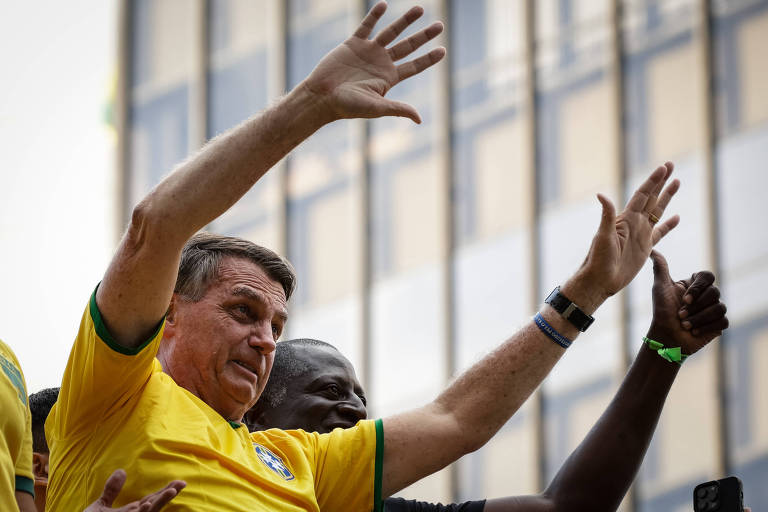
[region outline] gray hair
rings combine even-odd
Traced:
[[[268,276],[282,286],[287,301],[296,287],[296,277],[292,264],[271,250],[240,238],[200,232],[188,240],[182,251],[178,274],[174,292],[190,302],[197,302],[204,296],[212,282],[217,277],[222,258],[227,257],[243,258],[251,261],[263,269]]]

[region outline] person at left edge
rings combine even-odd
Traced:
[[[22,512],[35,512],[32,444],[31,423],[31,416],[28,403],[25,380],[19,363],[14,353],[4,342],[0,341],[0,367],[2,371],[0,377],[0,447],[0,503],[5,511],[10,507],[17,508]]]

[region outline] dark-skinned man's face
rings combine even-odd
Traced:
[[[308,370],[287,380],[286,395],[278,407],[264,411],[259,418],[250,418],[262,428],[300,429],[322,433],[330,432],[335,428],[350,428],[367,415],[364,392],[349,361],[335,349],[329,347],[308,345],[294,347],[296,357],[309,366]]]

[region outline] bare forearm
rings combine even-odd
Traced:
[[[21,491],[16,491],[15,494],[17,504],[19,512],[35,512],[37,511],[34,499],[31,495],[25,492]]]
[[[665,360],[643,345],[614,399],[587,436],[566,461],[543,495],[554,502],[555,510],[578,509],[599,511],[616,509],[636,475],[656,426],[666,398],[679,369],[678,365]]]
[[[154,229],[161,229],[183,244],[190,236],[227,210],[239,199],[276,163],[329,120],[321,115],[313,95],[301,85],[282,98],[278,103],[208,143],[201,151],[181,165],[152,191],[146,199],[146,209],[158,225]]]
[[[461,376],[439,396],[435,403],[451,414],[464,429],[463,437],[477,448],[485,443],[527,399],[543,380],[564,353],[563,349],[541,331],[533,322],[529,322],[515,335]],[[589,314],[593,313],[606,298],[598,293],[589,278],[578,273],[561,287],[561,292]],[[541,309],[542,316],[556,331],[573,340],[578,336],[579,330],[545,304]]]
[[[384,428],[385,442],[384,492],[395,492],[415,480],[440,469],[461,456],[477,449],[486,443],[520,407],[547,375],[565,351],[556,344],[532,322],[528,322],[522,329],[454,381],[435,401],[420,409],[385,420]],[[592,286],[577,275],[561,288],[575,302],[577,296],[587,313],[592,313],[603,299],[590,291]],[[560,333],[572,339],[580,332],[547,305],[540,311],[545,320]],[[407,443],[418,444],[418,452],[408,448]],[[405,437],[401,432],[410,432]]]

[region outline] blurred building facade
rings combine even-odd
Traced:
[[[424,121],[420,127],[404,119],[338,122],[322,129],[271,171],[239,203],[209,227],[215,231],[244,237],[284,253],[298,269],[299,283],[285,337],[316,337],[336,344],[354,363],[367,389],[372,416],[383,416],[430,401],[450,379],[525,323],[548,292],[577,269],[599,221],[597,190],[609,194],[618,206],[655,165],[673,159],[683,187],[668,211],[682,215],[681,225],[660,244],[676,279],[704,268],[716,269],[732,326],[722,340],[686,362],[671,393],[639,476],[622,509],[634,511],[689,510],[695,484],[734,473],[744,479],[746,502],[759,511],[768,504],[768,382],[768,232],[764,204],[768,178],[768,0],[422,0],[426,13],[417,27],[436,19],[446,20],[447,31],[437,43],[448,47],[448,61],[394,88],[390,97],[416,105]],[[307,75],[319,58],[350,34],[370,4],[364,0],[123,0],[121,11],[121,77],[118,104],[123,221],[147,190],[206,141],[261,110]],[[542,387],[485,448],[405,491],[407,497],[447,501],[539,492],[609,403],[650,322],[650,270],[646,268],[626,292],[603,306],[593,327],[569,350]],[[412,3],[392,0],[382,27]]]

